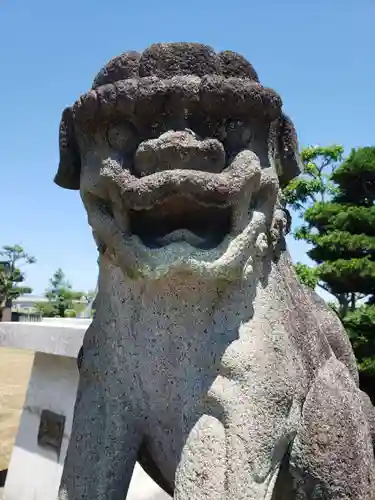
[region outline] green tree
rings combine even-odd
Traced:
[[[339,145],[326,148],[308,148],[302,152],[304,167],[303,175],[290,183],[284,191],[283,196],[287,208],[294,209],[302,219],[303,223],[293,232],[296,239],[303,240],[311,245],[308,255],[316,265],[311,267],[298,263],[295,268],[302,282],[314,288],[317,284],[335,297],[338,303],[337,312],[349,334],[359,364],[360,374],[373,377],[371,383],[375,383],[375,147],[368,147],[352,150],[348,157],[342,162],[342,149]]]
[[[331,173],[330,178],[335,184],[335,192],[329,202],[322,202],[316,203],[304,213],[306,224],[299,235],[314,246],[308,253],[309,257],[318,264],[318,271],[320,282],[324,284],[324,288],[337,298],[340,305],[340,313],[343,318],[349,311],[355,311],[357,304],[375,294],[375,148],[362,148],[352,151],[347,159]]]
[[[82,292],[73,291],[72,286],[66,278],[62,269],[58,269],[50,280],[50,285],[45,294],[48,299],[48,304],[39,304],[38,307],[42,314],[50,316],[57,316],[64,317],[67,310],[74,310],[74,301],[79,299],[83,296]]]
[[[339,189],[329,209],[334,213],[327,220],[328,230],[333,232],[332,240],[337,240],[337,253],[332,255],[331,260],[324,263],[321,267],[321,274],[324,279],[330,282],[335,294],[340,297],[341,313],[343,322],[351,338],[362,376],[370,377],[375,386],[375,147],[366,147],[353,150],[345,161],[334,173],[331,177]],[[321,253],[332,253],[332,245],[323,242]],[[342,209],[337,211],[337,205]]]
[[[360,306],[354,311],[350,311],[342,320],[345,327],[350,337],[359,365],[360,370],[375,377],[375,305],[365,304]]]
[[[324,204],[328,200],[338,191],[331,178],[332,172],[334,172],[343,156],[343,147],[339,145],[333,145],[325,147],[318,146],[305,148],[301,151],[301,158],[303,165],[303,170],[302,175],[292,180],[284,189],[282,195],[282,201],[287,212],[290,218],[289,210],[293,210],[299,219],[302,220],[302,225],[296,228],[293,232],[293,236],[298,240],[303,240],[310,243],[310,228],[305,218],[307,210],[311,209],[320,203]],[[295,269],[302,283],[314,289],[318,285],[327,290],[326,284],[319,279],[319,273],[317,268],[308,266],[297,261]]]
[[[66,309],[64,313],[64,317],[69,318],[75,318],[77,315],[77,313],[75,309]]]
[[[298,262],[298,263],[294,265],[295,270],[301,282],[305,285],[314,290],[317,286],[319,281],[318,269],[307,266],[309,265],[303,264]]]
[[[49,318],[50,317],[56,317],[59,315],[57,309],[53,303],[49,302],[39,302],[35,304],[35,307],[37,311],[41,316]]]
[[[23,294],[31,293],[32,289],[23,285],[25,278],[25,274],[21,269],[24,265],[36,263],[36,259],[25,252],[23,248],[19,245],[4,245],[0,251],[0,307],[3,303],[7,307],[11,307],[13,300]]]

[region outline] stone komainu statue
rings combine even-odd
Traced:
[[[131,51],[111,60],[96,77],[91,90],[63,112],[60,131],[60,163],[55,180],[62,188],[79,189],[100,254],[100,269],[95,317],[85,336],[72,434],[58,498],[72,500],[124,500],[136,460],[165,490],[179,500],[201,500],[205,499],[252,500],[332,499],[369,500],[375,498],[374,455],[371,435],[374,431],[374,408],[358,387],[358,375],[353,352],[341,324],[320,300],[298,282],[284,244],[285,218],[279,199],[280,188],[299,173],[298,145],[293,123],[283,114],[281,98],[273,91],[262,86],[253,67],[241,56],[232,52],[215,53],[211,48],[197,43],[154,44],[141,54]]]

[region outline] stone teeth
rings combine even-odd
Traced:
[[[245,230],[250,221],[251,213],[249,207],[251,199],[251,193],[248,189],[241,197],[237,202],[237,203],[233,205],[232,212],[232,231],[237,234]]]
[[[129,234],[130,232],[130,225],[128,212],[126,210],[122,209],[115,208],[114,211],[114,219],[117,226],[124,234]]]
[[[170,244],[174,242],[182,241],[183,240],[187,241],[191,245],[197,247],[205,243],[205,239],[200,237],[196,235],[190,231],[185,229],[178,229],[170,233],[157,239],[157,243],[162,246]]]

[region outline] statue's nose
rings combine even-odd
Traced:
[[[189,128],[182,131],[169,131],[161,135],[159,138],[147,140],[140,144],[135,154],[134,163],[135,174],[141,177],[160,171],[176,169],[200,170],[213,173],[220,173],[225,167],[225,151],[223,145],[217,139],[199,139]]]

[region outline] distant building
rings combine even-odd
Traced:
[[[28,294],[30,295],[22,295],[17,298],[12,300],[12,311],[17,312],[31,313],[36,312],[37,308],[36,309],[36,304],[41,303],[47,303],[48,301],[47,297]]]
[[[48,303],[48,299],[44,296],[41,296],[29,294],[27,295],[22,295],[17,298],[12,300],[12,312],[15,312],[31,314],[37,312],[37,307],[35,306],[39,303]],[[78,304],[87,305],[89,301],[84,295],[81,299],[72,301],[74,304]]]

